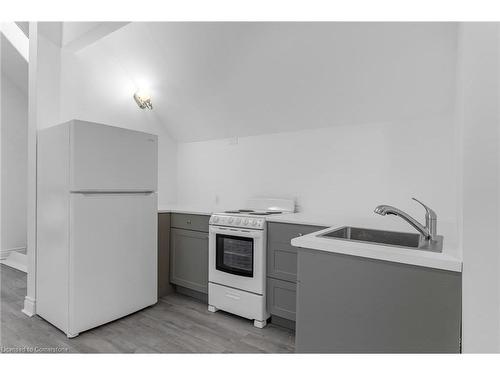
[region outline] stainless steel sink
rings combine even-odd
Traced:
[[[424,250],[436,252],[442,252],[443,236],[436,236],[436,240],[429,240],[417,233],[409,233],[360,228],[346,226],[318,235],[322,237],[347,241],[358,242],[415,249],[416,250]]]

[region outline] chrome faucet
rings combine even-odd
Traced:
[[[380,205],[375,208],[374,212],[378,214],[383,216],[388,215],[395,215],[400,217],[406,221],[411,225],[418,231],[419,231],[424,238],[428,240],[436,240],[437,236],[437,216],[434,210],[433,210],[420,201],[415,198],[411,198],[422,205],[426,210],[425,221],[425,227],[412,217],[406,213],[392,206],[386,205]]]

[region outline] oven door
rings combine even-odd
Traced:
[[[222,271],[230,274],[253,278],[254,273],[254,266],[253,262],[254,254],[254,239],[252,238],[219,233],[216,234],[216,249],[215,264],[216,270]]]
[[[223,285],[259,294],[264,294],[264,289],[265,271],[266,267],[264,250],[265,234],[263,230],[249,230],[237,228],[210,226],[209,241],[209,281]]]

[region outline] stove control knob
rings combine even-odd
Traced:
[[[241,220],[240,218],[236,218],[235,223],[236,224],[240,224]]]
[[[213,219],[213,222],[216,223],[219,221],[219,217],[215,216]]]
[[[248,225],[249,221],[249,219],[244,219],[243,221],[243,225]]]
[[[231,217],[228,219],[229,224],[230,223],[232,223],[234,219]]]

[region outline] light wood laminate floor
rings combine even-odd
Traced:
[[[294,352],[294,332],[271,324],[263,329],[253,327],[252,321],[222,312],[208,313],[206,304],[179,294],[174,294],[161,298],[156,305],[102,326],[82,333],[77,338],[69,339],[59,330],[38,316],[30,318],[21,312],[26,290],[26,274],[1,264],[0,346],[3,352],[11,352],[13,348],[50,348],[48,349],[32,349],[44,352],[53,351],[55,347],[60,352],[105,353],[246,353],[287,353]]]

